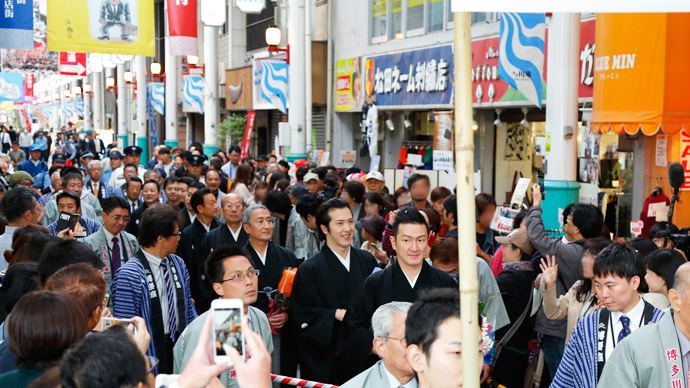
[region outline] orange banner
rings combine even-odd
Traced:
[[[654,135],[661,129],[668,134],[676,134],[683,126],[690,129],[690,100],[686,96],[690,86],[687,64],[690,59],[690,13],[673,14],[655,13],[651,14],[598,14],[596,22],[596,41],[592,125],[593,129],[602,132],[613,131],[617,133],[625,132],[632,134],[641,129],[646,135]]]

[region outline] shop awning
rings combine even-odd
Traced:
[[[601,14],[597,14],[592,126],[592,131],[634,134],[641,130],[645,135],[653,135],[661,131],[672,136],[683,128],[690,132],[690,46],[690,13],[620,14]]]

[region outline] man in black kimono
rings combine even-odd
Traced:
[[[192,196],[190,202],[197,215],[192,224],[183,230],[178,248],[178,255],[182,257],[190,273],[190,281],[192,296],[195,302],[195,306],[198,314],[202,314],[210,308],[210,303],[215,297],[215,293],[209,288],[210,284],[205,275],[204,266],[206,256],[203,256],[202,245],[206,234],[210,231],[220,226],[219,222],[215,220],[218,210],[217,202],[215,198],[208,188],[204,188],[196,191]]]
[[[242,217],[245,207],[242,197],[234,193],[226,195],[222,200],[220,212],[226,223],[206,234],[202,247],[202,257],[207,258],[210,253],[217,247],[224,245],[237,245],[241,247],[246,246],[249,241],[249,236],[242,226]]]
[[[273,341],[274,349],[272,357],[272,372],[294,377],[297,369],[294,334],[287,322],[289,313],[284,311],[278,312],[271,301],[276,295],[266,293],[273,290],[277,290],[285,268],[295,268],[299,265],[296,256],[287,249],[271,242],[273,234],[273,222],[270,211],[264,205],[253,205],[244,210],[242,220],[243,228],[249,236],[249,241],[245,247],[250,254],[255,265],[255,269],[260,271],[258,287],[259,295],[253,306],[266,313],[270,325],[273,332]]]
[[[185,193],[185,206],[179,211],[178,218],[179,222],[180,230],[184,230],[187,227],[192,224],[196,217],[196,213],[193,209],[191,205],[191,197],[197,190],[205,188],[205,185],[191,179],[184,178],[180,180],[184,183],[186,179],[188,184]]]
[[[335,363],[335,351],[346,314],[346,310],[355,296],[359,294],[365,280],[372,272],[376,266],[376,261],[370,253],[350,246],[355,233],[355,227],[352,211],[345,200],[335,198],[323,203],[317,213],[316,221],[321,237],[325,237],[326,243],[319,253],[304,262],[297,273],[292,292],[292,306],[294,323],[297,333],[302,378],[325,383],[338,384],[345,382],[339,376],[338,369],[345,365]]]
[[[343,358],[342,362],[344,375],[340,377],[348,380],[373,365],[379,357],[371,354],[373,337],[371,329],[371,318],[374,312],[379,306],[393,301],[414,302],[423,289],[444,287],[457,289],[457,284],[453,278],[444,272],[431,266],[424,260],[428,239],[429,228],[420,212],[412,207],[404,207],[398,212],[393,225],[393,235],[390,240],[397,253],[397,260],[393,260],[388,268],[373,274],[367,278],[361,291],[348,308],[346,319],[347,326],[342,337],[344,340],[339,349],[336,360]]]

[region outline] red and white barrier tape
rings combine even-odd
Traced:
[[[328,384],[317,382],[279,375],[271,374],[271,378],[273,382],[277,382],[294,386],[310,388],[338,388],[337,385]]]

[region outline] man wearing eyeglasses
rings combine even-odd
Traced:
[[[141,247],[137,253],[120,268],[115,274],[112,286],[113,316],[120,318],[142,317],[146,322],[151,339],[147,354],[158,358],[160,362],[156,373],[173,373],[173,346],[179,335],[197,316],[191,296],[189,273],[182,259],[175,254],[180,238],[180,234],[177,219],[177,211],[168,205],[154,204],[145,211],[140,222],[140,231],[138,240]]]
[[[130,210],[129,205],[126,200],[120,197],[111,197],[103,200],[103,213],[102,211],[103,224],[97,232],[85,238],[84,242],[89,245],[104,263],[104,271],[106,284],[109,290],[111,286],[113,275],[120,269],[121,265],[125,263],[140,249],[136,237],[124,231],[130,217]]]
[[[282,311],[271,305],[271,299],[275,298],[275,294],[269,295],[266,291],[277,290],[285,268],[290,267],[295,268],[299,266],[296,256],[289,250],[270,241],[273,235],[273,223],[270,211],[264,205],[253,205],[244,210],[242,219],[243,227],[249,236],[249,243],[244,247],[250,254],[255,264],[255,268],[261,271],[258,286],[261,292],[254,305],[266,314],[274,332],[273,339],[275,350],[272,355],[272,373],[293,376],[296,371],[296,362],[294,338],[290,325],[286,325],[291,311]]]
[[[371,319],[374,336],[373,347],[381,359],[375,365],[356,376],[340,387],[344,388],[414,388],[418,386],[414,371],[407,359],[407,350],[405,336],[405,322],[411,303],[407,302],[390,302],[377,308]]]
[[[256,269],[248,252],[236,245],[225,245],[216,247],[205,262],[205,272],[217,295],[224,299],[239,299],[243,301],[244,310],[243,314],[248,318],[250,328],[261,336],[270,354],[273,350],[273,344],[270,325],[266,316],[262,311],[251,305],[257,301],[260,271]],[[209,312],[207,311],[191,322],[181,335],[174,348],[174,373],[181,373],[187,365],[195,349]],[[233,371],[226,371],[219,376],[224,387],[239,387]]]

